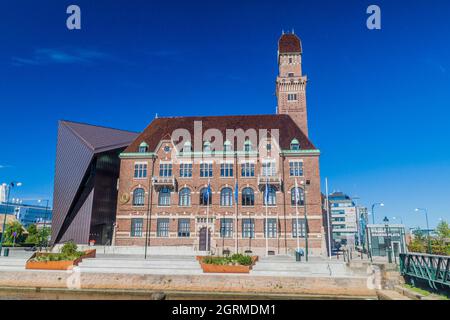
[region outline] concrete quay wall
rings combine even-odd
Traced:
[[[376,291],[368,286],[367,277],[274,277],[239,275],[221,275],[217,274],[205,275],[172,275],[93,273],[79,273],[77,269],[70,271],[13,271],[0,273],[0,287],[54,288],[69,289],[125,290],[172,291],[217,292],[294,294],[334,295],[339,296],[366,296],[371,297],[376,296]]]

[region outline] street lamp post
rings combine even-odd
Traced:
[[[1,257],[3,246],[3,244],[6,226],[6,218],[8,213],[10,194],[12,189],[16,186],[20,187],[23,184],[19,182],[12,182],[8,185],[7,192],[7,198],[6,205],[5,214],[3,222],[2,235],[0,241],[0,255]]]
[[[389,231],[389,220],[386,216],[383,220],[383,221],[385,224],[386,233],[387,241],[387,246],[388,262],[391,263],[392,263],[391,248],[391,241]]]
[[[416,208],[415,210],[416,212],[423,211],[425,212],[426,222],[427,229],[428,247],[428,254],[431,254],[431,246],[430,231],[428,219],[428,212],[426,208]]]
[[[372,216],[372,220],[373,224],[375,224],[375,220],[374,209],[376,205],[378,205],[382,207],[384,206],[384,203],[376,203],[372,204],[371,210]]]

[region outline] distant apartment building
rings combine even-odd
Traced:
[[[353,200],[347,195],[341,192],[333,192],[329,197],[331,221],[332,237],[333,243],[352,243],[354,244],[357,238],[358,231],[357,208]]]
[[[20,223],[26,227],[31,224],[40,223],[46,223],[46,225],[50,225],[52,218],[52,209],[45,206],[24,204],[20,203],[10,202],[11,203],[2,202],[0,205],[0,214],[13,215]]]

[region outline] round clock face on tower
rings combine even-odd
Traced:
[[[170,146],[166,145],[164,148],[164,152],[168,153],[170,150]]]

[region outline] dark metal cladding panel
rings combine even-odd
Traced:
[[[66,121],[63,122],[70,128],[83,140],[97,152],[99,151],[110,150],[114,148],[120,147],[127,146],[138,136],[138,133],[130,132],[116,129],[90,125],[86,124]]]
[[[68,128],[64,122],[60,121],[58,128],[58,136],[56,156],[54,185],[53,208],[52,233],[52,242],[56,238],[72,204],[85,174],[93,157],[93,151]]]
[[[94,196],[94,188],[85,201],[82,207],[78,210],[77,214],[72,222],[64,234],[59,242],[63,242],[71,240],[78,244],[88,244],[89,238],[89,233],[91,217],[92,208]]]

